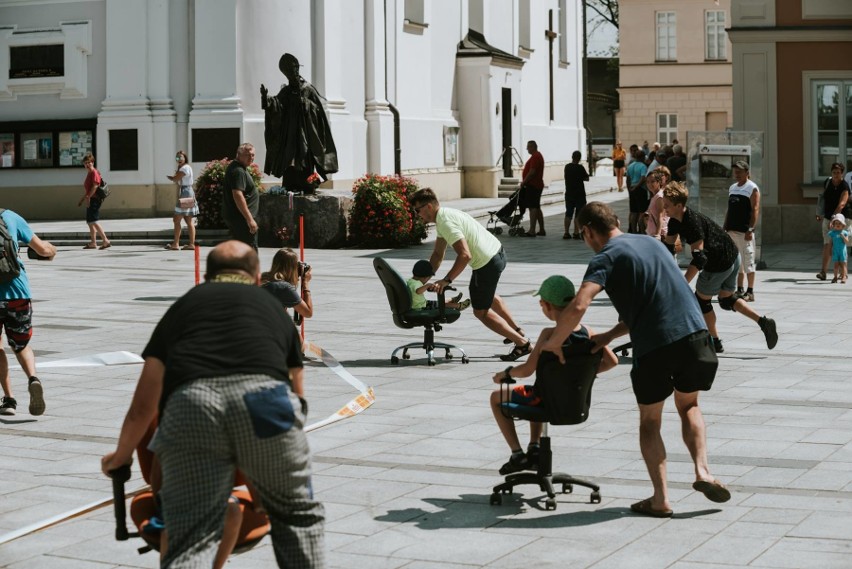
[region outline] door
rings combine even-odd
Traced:
[[[512,97],[510,88],[502,88],[501,118],[502,120],[502,164],[504,177],[509,178],[513,177],[512,164]]]

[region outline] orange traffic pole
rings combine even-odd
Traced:
[[[196,243],[194,247],[195,279],[195,283],[196,285],[200,284],[200,246]]]

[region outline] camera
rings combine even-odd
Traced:
[[[305,274],[311,270],[311,266],[308,264],[300,261],[299,263],[298,261],[298,273],[299,277],[303,277]]]

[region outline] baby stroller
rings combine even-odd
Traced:
[[[509,198],[507,203],[500,210],[494,211],[489,211],[490,218],[486,225],[487,230],[496,235],[502,234],[502,229],[497,224],[498,220],[509,227],[508,232],[510,236],[522,235],[525,231],[521,224],[524,218],[525,208],[520,205],[521,189],[517,189]]]

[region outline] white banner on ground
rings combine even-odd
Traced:
[[[360,394],[335,413],[320,421],[306,427],[304,431],[309,432],[358,414],[372,405],[376,401],[373,388],[366,385],[350,373],[328,352],[313,342],[306,340],[304,346],[306,355],[313,355],[317,357],[333,372],[359,391]]]

